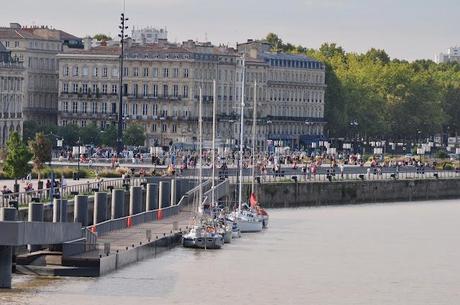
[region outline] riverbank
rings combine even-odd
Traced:
[[[297,183],[292,182],[261,184],[256,185],[256,193],[258,200],[264,207],[271,208],[305,207],[312,206],[335,205],[343,205],[367,203],[429,200],[452,199],[460,198],[460,179],[456,178],[450,179],[377,180],[355,181],[332,181]],[[251,184],[244,184],[243,191],[245,195],[244,198],[249,198]],[[231,184],[231,193],[235,195],[235,184]]]

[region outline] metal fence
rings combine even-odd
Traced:
[[[140,186],[141,184],[146,182],[146,178],[134,177],[133,178],[102,180],[101,181],[89,182],[67,186],[56,187],[52,188],[47,188],[39,190],[27,191],[15,193],[6,193],[1,194],[1,207],[14,206],[25,206],[32,202],[50,202],[54,198],[60,198],[62,193],[63,198],[69,198],[77,194],[91,194],[98,191],[109,191],[115,188],[122,188],[128,186]]]

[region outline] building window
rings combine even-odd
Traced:
[[[158,68],[153,68],[152,71],[152,76],[153,78],[157,78],[158,76]]]
[[[72,101],[72,111],[73,113],[77,113],[78,111],[78,103],[74,101],[73,103]]]
[[[107,103],[102,103],[102,113],[106,114],[107,112]]]
[[[15,48],[18,48],[19,46],[19,41],[15,41]]]
[[[103,94],[107,94],[108,88],[107,84],[103,84],[102,87],[102,92]]]
[[[124,67],[123,70],[123,76],[127,77],[129,72],[128,71],[128,67]]]
[[[72,76],[78,76],[79,74],[79,70],[78,66],[74,66],[76,67],[73,67],[72,72]]]
[[[82,87],[82,92],[85,94],[89,93],[88,92],[88,85],[87,84],[83,84]]]
[[[103,68],[102,77],[108,77],[108,68],[106,67]]]
[[[86,127],[86,120],[82,120],[81,123],[81,127]]]
[[[158,85],[153,85],[153,92],[152,92],[154,97],[157,97],[158,95]]]
[[[93,70],[93,77],[98,77],[98,67],[94,67]]]
[[[177,127],[174,123],[174,125],[172,125],[172,132],[175,133],[177,132]]]
[[[94,94],[98,93],[98,85],[97,84],[93,84],[92,86],[92,90]]]
[[[65,66],[63,70],[63,74],[64,76],[68,76],[69,74],[69,67],[67,66]]]
[[[144,115],[148,115],[148,106],[147,104],[143,104],[142,110],[142,114]]]
[[[184,98],[188,98],[189,92],[188,93],[189,89],[188,86],[185,85],[183,88],[183,96]]]
[[[62,126],[67,126],[68,124],[67,120],[62,120]]]
[[[148,96],[148,86],[149,85],[145,84],[143,86],[143,96]]]
[[[163,76],[164,78],[168,78],[169,76],[169,69],[168,68],[164,68],[163,71]]]
[[[184,78],[188,78],[189,76],[189,70],[190,69],[186,68],[184,70],[183,76]]]
[[[75,83],[73,85],[73,93],[77,93],[78,91],[78,85],[79,84]]]
[[[112,77],[118,77],[119,75],[119,69],[117,68],[113,68],[112,71]]]
[[[157,125],[156,124],[152,124],[152,129],[151,127],[152,131],[152,132],[156,132],[157,130]]]
[[[88,67],[83,67],[82,70],[82,76],[87,77],[89,72],[88,71]]]
[[[138,77],[139,75],[139,68],[135,67],[134,69],[133,67],[133,75],[134,77]]]
[[[143,71],[143,75],[144,77],[148,77],[149,75],[149,69],[148,68],[144,68]]]
[[[174,68],[173,71],[173,76],[174,78],[178,78],[179,76],[179,68]]]
[[[83,113],[87,113],[87,102],[83,102],[82,107],[82,111]]]
[[[137,104],[132,104],[132,115],[137,115],[138,114],[137,109]]]
[[[97,113],[97,103],[96,102],[92,102],[92,112],[93,114]]]
[[[117,113],[117,108],[116,110],[117,104],[116,103],[112,103],[111,105],[112,109],[112,113],[114,114]]]
[[[69,106],[67,101],[66,100],[63,104],[63,109],[64,107],[63,111],[65,112],[68,112],[69,108],[68,106]]]
[[[167,130],[167,125],[166,124],[162,124],[162,132],[166,132]]]
[[[179,88],[178,90],[178,85],[173,85],[173,95],[174,97],[178,97],[178,92]]]
[[[134,84],[133,89],[133,95],[136,96],[138,95],[138,84]]]
[[[118,86],[116,85],[112,85],[112,94],[117,94],[117,90]]]
[[[163,88],[163,96],[166,97],[167,97],[169,93],[168,90],[168,85],[164,85]]]
[[[68,86],[68,83],[63,83],[63,91],[64,93],[68,93],[68,88],[69,90]]]

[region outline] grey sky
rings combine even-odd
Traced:
[[[451,46],[460,44],[459,24],[460,0],[278,0],[126,0],[126,12],[129,18],[129,26],[167,26],[170,41],[182,41],[188,39],[205,40],[205,34],[212,43],[228,43],[232,45],[250,38],[262,38],[269,32],[275,32],[286,42],[317,48],[324,42],[336,42],[348,51],[364,51],[372,47],[383,48],[393,57],[408,59],[429,58]],[[51,25],[79,36],[101,32],[116,36],[119,14],[123,6],[123,0],[16,0],[2,2],[0,13],[0,25],[6,25],[10,22],[18,22],[24,25]]]

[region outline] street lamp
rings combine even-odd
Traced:
[[[354,120],[350,122],[350,127],[353,129],[355,129],[355,131],[353,135],[353,144],[356,144],[354,143],[356,142],[357,132],[356,131],[359,125],[358,121],[355,118]],[[355,150],[353,146],[353,152],[354,154]],[[354,146],[356,145],[354,145],[352,145]]]
[[[119,73],[120,75],[119,82],[120,80],[119,87],[120,87],[119,94],[119,108],[118,119],[117,142],[117,153],[119,157],[123,149],[123,142],[122,138],[123,128],[123,76],[124,51],[124,47],[125,39],[128,38],[128,35],[125,35],[125,31],[129,27],[125,25],[128,20],[129,19],[125,17],[124,13],[121,13],[119,30],[120,28],[120,34],[117,35],[120,39],[121,50],[120,59],[120,69]]]

